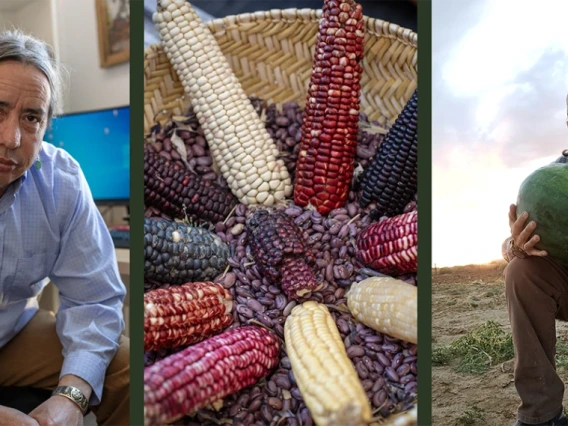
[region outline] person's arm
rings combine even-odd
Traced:
[[[118,349],[118,340],[124,328],[122,309],[126,291],[119,275],[114,246],[106,225],[94,203],[89,188],[81,172],[81,184],[73,214],[66,228],[62,239],[64,243],[52,273],[52,280],[59,290],[61,305],[56,317],[57,332],[64,347],[63,354],[65,358],[60,377],[69,374],[77,376],[89,383],[93,390],[90,400],[91,405],[97,405],[100,401],[106,368]]]
[[[512,260],[513,256],[510,249],[511,249],[511,245],[512,237],[509,237],[505,239],[505,240],[502,244],[502,255],[505,261],[508,263]]]
[[[92,406],[100,403],[106,369],[118,349],[118,340],[124,328],[122,309],[126,290],[119,276],[114,246],[107,228],[93,201],[91,192],[81,171],[75,178],[73,193],[74,201],[60,208],[70,210],[62,221],[62,242],[60,252],[50,276],[51,280],[59,290],[60,307],[56,315],[56,330],[63,346],[64,361],[60,375],[60,386],[70,381],[79,384],[78,388],[86,384],[84,393]],[[55,396],[49,399],[66,402],[64,397]]]

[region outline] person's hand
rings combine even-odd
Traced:
[[[55,395],[34,409],[29,415],[32,418],[36,420],[39,426],[57,426],[61,425],[72,426],[83,426],[83,415],[77,404],[65,397]]]
[[[527,212],[523,212],[517,220],[516,205],[512,204],[509,211],[509,222],[511,233],[515,247],[523,251],[530,256],[546,256],[547,252],[544,250],[539,250],[534,247],[540,241],[540,237],[536,234],[532,235],[538,225],[534,221],[530,221],[527,225],[526,222],[529,216]]]
[[[8,407],[0,406],[0,424],[4,426],[39,426],[38,422],[33,418],[27,415],[20,411]]]

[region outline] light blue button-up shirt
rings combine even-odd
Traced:
[[[94,390],[90,402],[93,406],[100,402],[106,369],[118,349],[118,339],[124,327],[122,308],[126,290],[120,278],[113,243],[106,226],[94,202],[86,180],[77,162],[64,151],[44,142],[39,156],[43,166],[38,170],[33,166],[19,179],[10,185],[0,200],[0,347],[4,346],[25,326],[38,310],[37,294],[51,280],[59,290],[60,307],[56,315],[56,330],[63,346],[64,363],[60,375],[73,374],[87,381]]]

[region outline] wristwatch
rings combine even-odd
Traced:
[[[527,257],[527,253],[521,248],[515,245],[514,240],[511,238],[509,245],[510,251],[514,256],[519,258],[523,258]]]
[[[82,392],[78,389],[74,387],[68,386],[57,386],[52,393],[52,396],[58,395],[66,397],[74,402],[78,405],[81,410],[83,415],[85,415],[87,411],[88,407],[88,401]]]

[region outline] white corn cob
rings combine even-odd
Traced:
[[[214,37],[198,16],[194,9],[184,0],[158,0],[158,10],[153,17],[166,53],[181,81],[185,91],[189,96],[195,113],[203,129],[214,160],[228,183],[232,191],[243,204],[250,205],[259,204],[270,206],[292,194],[292,186],[289,174],[282,160],[277,158],[279,153],[276,145],[265,128],[221,51]]]
[[[389,277],[371,277],[357,283],[353,283],[347,295],[347,300],[349,309],[355,318],[362,323],[375,330],[396,338],[417,344],[417,287],[400,280]]]

